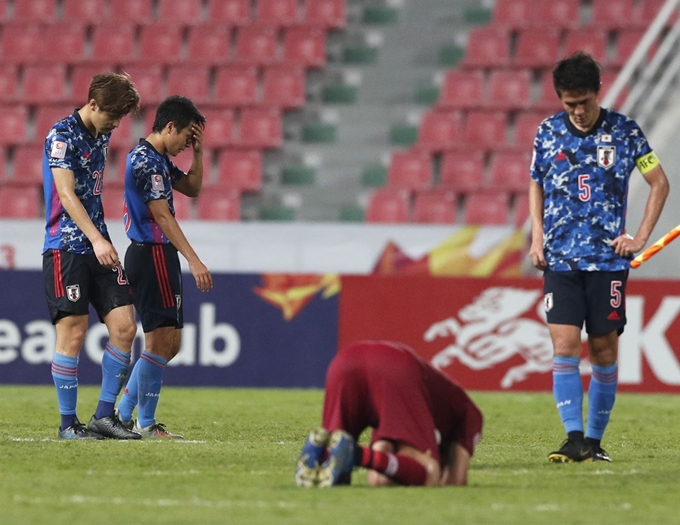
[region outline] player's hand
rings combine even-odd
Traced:
[[[532,243],[529,254],[533,266],[539,270],[543,271],[547,269],[547,261],[546,261],[542,244]]]
[[[204,127],[203,125],[193,124],[191,129],[190,140],[191,145],[195,153],[199,153],[199,154],[203,152],[203,135]]]
[[[629,257],[641,250],[644,246],[644,242],[636,240],[635,238],[627,234],[624,234],[614,239],[610,244],[610,245],[614,250],[616,254],[625,257]]]
[[[120,265],[120,260],[117,251],[111,243],[102,237],[103,238],[97,240],[92,243],[94,252],[99,263],[104,267],[112,269]]]
[[[196,285],[199,290],[203,292],[209,291],[213,286],[213,281],[212,276],[210,272],[206,266],[199,260],[189,264],[190,270],[195,279]]]

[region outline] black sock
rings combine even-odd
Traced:
[[[588,445],[592,447],[597,449],[601,448],[601,440],[587,437],[586,436],[585,440]]]
[[[567,433],[569,441],[583,442],[584,440],[584,433],[581,431],[572,431]]]

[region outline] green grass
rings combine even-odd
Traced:
[[[293,483],[294,464],[307,431],[320,423],[322,392],[314,390],[164,389],[158,413],[169,429],[184,432],[185,442],[66,442],[55,439],[58,422],[55,395],[51,387],[4,387],[0,388],[0,521],[6,525],[95,523],[232,524],[520,524],[673,524],[679,507],[675,482],[680,478],[677,397],[660,395],[620,395],[603,445],[614,459],[612,463],[553,465],[546,462],[547,452],[558,447],[562,438],[561,426],[550,394],[472,393],[485,415],[484,438],[473,460],[467,488],[369,488],[364,470],[356,471],[351,488],[299,490]],[[89,419],[99,390],[89,386],[80,390],[79,416]]]

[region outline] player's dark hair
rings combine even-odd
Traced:
[[[167,98],[158,106],[152,130],[154,132],[161,132],[169,122],[173,122],[177,130],[180,131],[193,124],[204,125],[206,118],[199,111],[193,102],[186,97],[178,95],[174,95]]]
[[[113,73],[104,73],[94,76],[90,84],[88,94],[88,101],[95,100],[100,110],[105,111],[115,118],[121,118],[130,113],[136,113],[139,109],[139,94],[133,83],[128,75]]]
[[[599,64],[595,61],[591,55],[578,51],[567,58],[559,61],[553,71],[553,84],[557,94],[559,96],[566,91],[584,93],[589,92],[599,93],[601,82]]]

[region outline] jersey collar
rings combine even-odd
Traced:
[[[563,117],[565,125],[570,133],[578,137],[583,138],[587,137],[591,135],[595,135],[605,119],[606,115],[606,111],[604,108],[600,108],[600,113],[595,123],[588,131],[584,131],[580,130],[570,121],[568,113],[565,110]]]

